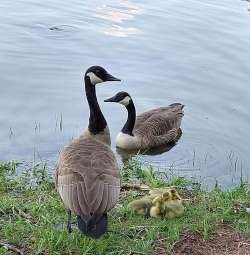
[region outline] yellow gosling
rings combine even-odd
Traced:
[[[135,200],[131,202],[128,204],[128,208],[134,213],[141,215],[145,215],[145,216],[149,215],[149,212],[152,205],[152,199],[147,196],[146,196],[140,199],[136,200]]]
[[[153,217],[157,217],[164,216],[165,202],[169,200],[170,199],[170,195],[169,191],[165,191],[164,193],[154,198],[152,202],[152,206],[150,210],[150,216]]]
[[[179,217],[182,215],[183,215],[184,211],[183,201],[179,194],[178,193],[175,189],[171,189],[169,190],[170,198],[171,199],[165,200],[164,204],[165,216],[165,217],[170,219],[174,218]]]

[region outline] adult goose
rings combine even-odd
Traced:
[[[85,72],[85,90],[90,112],[89,122],[88,127],[79,138],[74,140],[61,151],[59,158],[56,171],[56,186],[59,193],[68,212],[68,220],[67,227],[69,232],[71,232],[71,213],[73,212],[77,217],[78,227],[83,234],[93,238],[98,238],[107,231],[107,212],[114,207],[117,202],[120,190],[120,177],[118,165],[115,157],[110,147],[110,136],[108,126],[99,106],[96,95],[96,84],[108,81],[121,81],[111,75],[103,68],[99,66],[92,66]]]
[[[132,150],[136,149],[143,150],[149,149],[170,143],[176,139],[178,135],[178,131],[180,128],[182,117],[184,116],[183,109],[184,105],[177,103],[172,104],[166,107],[162,107],[147,111],[137,116],[134,104],[132,99],[130,95],[126,92],[119,92],[114,96],[103,101],[108,102],[114,102],[119,103],[125,106],[127,110],[128,114],[127,120],[120,133],[117,135],[116,142],[117,147],[123,149]]]

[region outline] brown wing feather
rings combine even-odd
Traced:
[[[136,123],[134,130],[135,135],[141,138],[141,148],[146,147],[144,148],[155,146],[159,146],[174,140],[177,135],[179,129],[181,124],[181,120],[184,114],[183,109],[184,105],[176,103],[167,107],[163,107],[155,109],[138,116],[136,120]]]
[[[87,216],[91,213],[96,213],[101,214],[106,212],[112,208],[116,203],[118,199],[120,188],[120,178],[119,169],[114,155],[111,149],[106,145],[91,138],[81,138],[74,141],[69,145],[65,147],[60,156],[57,169],[56,177],[56,183],[57,187],[65,206],[76,214],[81,216],[82,215]]]
[[[136,120],[135,124],[134,129],[135,130],[139,129],[143,124],[146,120],[147,121],[153,114],[158,113],[164,109],[168,107],[160,107],[162,108],[158,108],[147,111],[140,114],[136,116]]]
[[[168,113],[166,114],[173,112],[171,113],[176,113],[177,115],[181,113],[182,116],[181,117],[184,115],[182,110],[184,107],[185,106],[179,103],[174,103],[166,107],[161,107],[144,112],[136,116],[136,120],[134,128],[134,130],[140,129],[143,124],[144,123],[152,117],[152,115],[163,114]]]

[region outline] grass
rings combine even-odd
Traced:
[[[199,232],[205,240],[210,237],[218,224],[223,223],[228,223],[243,234],[250,234],[250,218],[246,210],[250,205],[250,193],[249,186],[242,180],[238,187],[227,191],[220,190],[217,184],[212,191],[203,191],[200,184],[183,178],[161,173],[152,168],[145,169],[135,160],[131,160],[122,170],[122,177],[124,182],[130,182],[138,180],[152,187],[175,185],[184,198],[191,199],[186,204],[186,210],[183,217],[171,220],[149,219],[131,214],[126,205],[132,200],[144,194],[143,191],[130,190],[122,192],[118,206],[109,213],[109,231],[104,237],[97,241],[88,238],[82,235],[76,229],[69,235],[64,225],[59,231],[55,226],[59,223],[66,223],[66,214],[62,203],[54,187],[53,177],[49,176],[45,164],[36,166],[20,175],[15,174],[17,163],[13,162],[0,164],[0,255],[7,254],[16,254],[4,248],[3,243],[12,245],[26,254],[103,254],[107,255],[132,254],[152,254],[156,247],[163,247],[169,255],[174,245],[179,239],[181,234],[186,231]]]

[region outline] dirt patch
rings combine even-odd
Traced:
[[[157,247],[152,255],[166,255],[166,252],[164,248]]]
[[[242,236],[235,230],[229,225],[224,224],[219,226],[215,233],[213,234],[209,240],[203,240],[200,234],[196,233],[190,233],[188,232],[182,235],[180,240],[175,245],[171,254],[174,255],[250,255],[250,236]],[[158,253],[153,253],[155,255]]]

